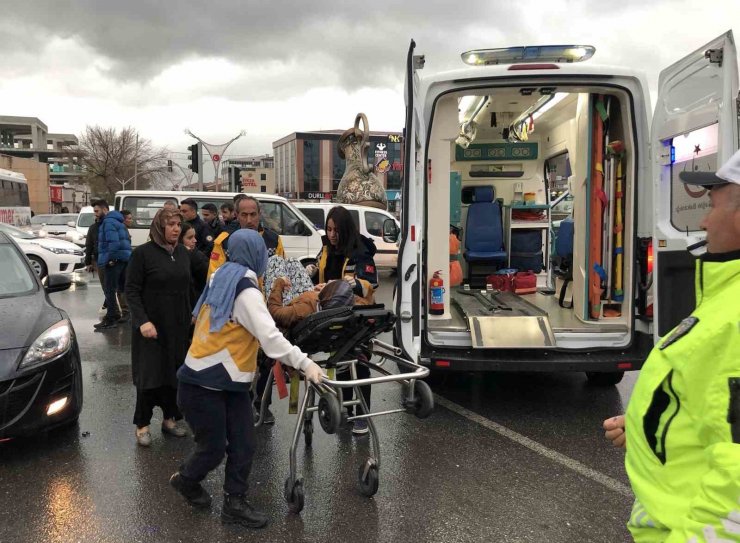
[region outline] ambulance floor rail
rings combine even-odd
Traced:
[[[290,471],[285,483],[284,495],[291,511],[298,514],[303,508],[305,499],[302,479],[297,474],[297,452],[301,431],[304,435],[306,448],[310,447],[313,439],[313,414],[317,413],[320,426],[328,434],[335,434],[342,423],[362,419],[367,420],[371,443],[370,457],[359,466],[358,487],[362,494],[369,497],[374,495],[379,488],[380,449],[377,431],[373,421],[375,417],[405,412],[424,419],[432,412],[434,405],[431,389],[422,379],[430,374],[428,369],[402,357],[400,349],[376,339],[377,335],[392,330],[396,316],[379,305],[340,308],[322,311],[308,317],[291,331],[288,338],[328,371],[330,377],[325,377],[320,384],[311,383],[299,372],[305,383],[303,396],[299,406],[297,420],[290,448]],[[405,390],[400,408],[371,413],[359,387],[397,382]],[[276,364],[268,378],[266,393],[263,397],[258,425],[263,421],[267,406],[267,394],[272,385]],[[357,378],[357,365],[363,365],[380,375],[367,378]],[[346,388],[353,388],[355,399],[344,402],[342,392]],[[334,380],[334,373],[345,370],[349,372],[348,380]],[[387,361],[395,362],[398,369],[397,374],[384,366]],[[346,407],[361,406],[354,416],[348,417]],[[328,352],[328,356],[324,361],[313,355]]]

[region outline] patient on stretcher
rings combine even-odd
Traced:
[[[283,292],[291,286],[290,280],[285,277],[280,277],[274,280],[268,299],[268,310],[279,327],[288,329],[312,314],[323,309],[330,309],[344,306],[361,305],[370,305],[372,301],[372,292],[365,298],[353,294],[352,288],[349,283],[343,280],[329,281],[320,291],[314,290],[303,292],[289,301],[287,305],[283,305]]]

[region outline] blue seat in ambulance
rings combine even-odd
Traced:
[[[565,296],[567,287],[573,276],[573,254],[574,232],[574,222],[572,216],[562,220],[558,229],[555,244],[555,254],[553,271],[556,276],[560,277],[563,281],[559,296],[559,306],[566,308],[572,308],[572,300],[566,303]]]
[[[507,255],[504,246],[502,211],[501,203],[494,198],[494,191],[492,186],[481,186],[474,189],[473,200],[468,209],[465,233],[465,248],[464,257],[468,265],[468,279],[469,283],[474,275],[473,268],[478,265],[497,266],[505,262]]]

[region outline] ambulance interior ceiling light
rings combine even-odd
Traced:
[[[478,114],[489,101],[489,96],[485,95],[480,96],[472,95],[465,95],[460,99],[458,108],[459,112],[459,120],[461,125],[466,122],[474,120]]]
[[[536,120],[563,100],[569,93],[557,92],[555,93],[549,93],[542,96],[531,106],[516,118],[516,119],[511,126],[517,128],[523,123],[528,121],[531,115],[533,120]]]
[[[547,45],[543,46],[529,46],[491,49],[481,49],[468,51],[461,54],[462,61],[469,65],[476,66],[522,63],[540,63],[547,62],[564,63],[581,62],[589,59],[595,54],[595,47],[588,45]]]

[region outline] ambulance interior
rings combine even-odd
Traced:
[[[631,340],[633,321],[633,240],[635,177],[633,129],[627,94],[617,89],[580,86],[554,87],[537,85],[495,88],[446,94],[437,100],[433,116],[427,158],[429,181],[426,194],[426,259],[429,281],[436,270],[441,270],[445,288],[442,304],[430,297],[426,308],[428,341],[433,344],[471,348],[556,348],[579,349],[627,346]],[[450,254],[438,250],[449,242]]]

